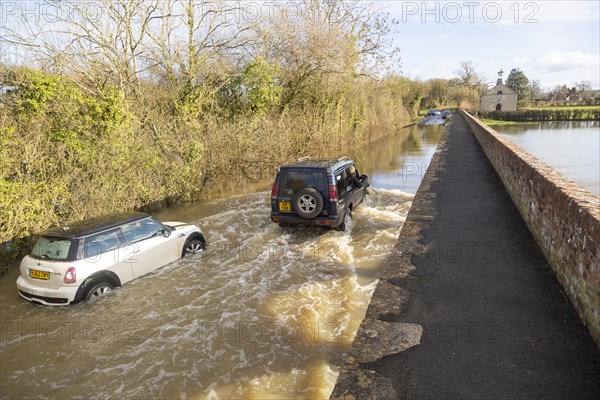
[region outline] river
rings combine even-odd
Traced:
[[[2,333],[0,344],[0,398],[203,398],[236,399],[327,398],[332,390],[344,357],[364,316],[376,283],[378,270],[392,250],[421,179],[443,130],[441,126],[421,127],[414,126],[350,153],[357,162],[360,172],[371,175],[373,187],[367,201],[355,210],[349,229],[345,232],[308,228],[284,230],[269,220],[270,193],[267,189],[162,211],[157,215],[164,220],[182,220],[198,224],[207,236],[210,245],[204,253],[178,261],[118,289],[96,302],[59,308],[34,305],[19,298],[15,285],[18,271],[15,267],[0,279],[0,314]]]
[[[552,121],[545,122],[490,126],[507,138],[575,182],[596,195],[600,195],[600,121]]]

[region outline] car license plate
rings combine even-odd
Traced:
[[[49,280],[50,278],[50,273],[45,271],[34,270],[30,270],[30,277],[33,278],[45,280]]]
[[[290,202],[284,201],[280,201],[279,204],[279,210],[282,211],[291,211],[291,206]]]

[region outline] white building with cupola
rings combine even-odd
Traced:
[[[495,86],[484,93],[480,98],[480,102],[479,111],[483,112],[492,111],[498,111],[503,112],[512,111],[516,111],[517,107],[517,95],[515,91],[509,87],[503,84],[503,80],[502,78],[503,72],[501,69],[498,73],[498,78]]]

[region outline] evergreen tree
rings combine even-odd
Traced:
[[[506,81],[506,85],[512,89],[517,93],[517,103],[518,107],[526,106],[530,103],[531,97],[531,89],[529,84],[529,80],[524,73],[518,69],[512,69]]]

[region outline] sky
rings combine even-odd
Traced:
[[[594,0],[558,1],[377,1],[373,4],[383,8],[399,21],[393,36],[395,43],[401,50],[401,71],[406,76],[423,79],[456,77],[454,72],[459,69],[461,61],[472,61],[476,67],[476,71],[487,75],[490,81],[495,83],[498,70],[503,69],[505,79],[512,68],[518,68],[530,79],[539,80],[543,88],[549,89],[565,84],[570,87],[577,81],[590,81],[594,89],[600,89],[600,1]]]

